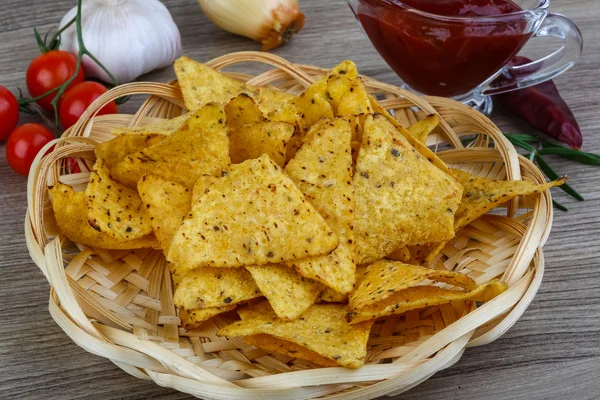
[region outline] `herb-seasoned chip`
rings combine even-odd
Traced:
[[[225,121],[225,114],[219,105],[207,105],[192,115],[189,119],[179,130],[168,137],[160,144],[148,148],[128,156],[116,165],[111,172],[111,177],[124,184],[134,187],[143,176],[152,174],[168,180],[179,182],[190,189],[201,174],[218,175],[229,166],[229,141]]]
[[[462,193],[462,188],[455,179],[434,166],[418,153],[383,115],[369,116],[365,122],[362,146],[357,160],[354,184],[356,200],[355,227],[354,231],[358,264],[377,261],[396,249],[408,245],[448,240],[454,236],[454,215],[459,205]]]
[[[321,215],[309,204],[290,178],[265,155],[257,159],[234,165],[226,176],[219,178],[219,184],[209,187],[207,192],[193,205],[190,215],[176,233],[167,257],[172,262],[183,272],[202,266],[233,267],[280,262],[305,257],[326,254],[337,247],[338,239]]]
[[[149,216],[153,231],[159,241],[164,252],[167,252],[174,234],[191,208],[191,193],[189,189],[178,183],[166,180],[162,178],[151,175],[146,175],[138,183],[138,192]]]
[[[452,174],[450,168],[432,151],[425,145],[418,140],[406,129],[386,110],[382,107],[372,95],[368,95],[371,101],[371,105],[375,113],[379,113],[385,116],[413,147],[420,154],[428,160],[435,166],[448,174]]]
[[[203,64],[192,60],[187,57],[182,57],[174,62],[176,75],[184,98],[186,108],[191,111],[195,111],[210,103],[224,103],[241,93],[245,93],[252,96],[256,95],[256,90],[252,87],[225,75]]]
[[[349,296],[349,304],[351,309],[358,310],[376,303],[383,301],[397,292],[417,285],[426,280],[448,283],[468,290],[472,290],[477,286],[473,280],[466,275],[455,272],[444,270],[435,270],[393,261],[381,260],[366,267],[358,278],[359,283],[356,290]]]
[[[220,314],[234,310],[238,305],[230,305],[232,306],[218,307],[208,308],[188,311],[186,310],[180,310],[179,313],[183,328],[187,330],[193,330],[201,328],[202,323],[215,316]]]
[[[148,147],[161,143],[167,136],[157,133],[139,134],[135,133],[133,134],[126,134],[120,135],[109,141],[97,145],[95,149],[96,158],[100,158],[105,160],[106,166],[110,169],[120,161],[129,155],[140,151]]]
[[[219,178],[211,175],[201,175],[196,181],[193,187],[192,193],[191,204],[196,203],[201,196],[205,194],[206,190],[216,182],[217,182]],[[225,176],[229,171],[222,171],[222,176]]]
[[[427,136],[438,126],[439,122],[439,116],[436,114],[431,114],[424,119],[408,127],[408,131],[412,134],[415,139],[423,143],[425,143]]]
[[[150,234],[152,230],[149,217],[137,192],[113,180],[109,175],[109,171],[102,159],[97,159],[92,172],[85,193],[85,201],[88,212],[88,220],[90,225],[98,231],[123,241],[136,239]]]
[[[186,274],[176,290],[174,297],[175,305],[183,309],[189,310],[210,308],[215,307],[223,307],[262,296],[261,292],[255,283],[251,274],[243,268],[201,268],[191,271]]]
[[[351,115],[357,115],[367,113],[371,113],[373,110],[363,82],[360,78],[353,79],[353,81],[349,89],[341,98],[338,105],[336,115],[342,116]]]
[[[527,181],[499,181],[473,175],[463,171],[457,170],[453,171],[457,179],[464,187],[463,197],[455,216],[455,229],[458,231],[477,218],[494,208],[518,196],[535,194],[546,190],[552,187],[563,185],[566,181],[566,177],[540,185]]]
[[[341,303],[347,303],[348,301],[348,296],[335,291],[333,289],[329,288],[324,288],[326,289],[322,291],[317,300],[318,302]]]
[[[286,160],[286,145],[295,133],[295,126],[291,124],[283,122],[272,122],[269,121],[251,125],[244,125],[231,132],[230,137],[230,155],[232,163],[237,164],[249,159],[257,158],[264,154],[268,155],[276,164],[283,167]]]
[[[344,75],[335,74],[330,76],[327,81],[327,97],[335,109],[337,110],[340,101],[342,97],[345,93],[349,91],[352,86],[353,82],[350,78]]]
[[[279,109],[282,105],[292,101],[296,98],[296,96],[279,90],[272,87],[261,87],[257,89],[259,90],[258,100],[258,105],[263,113],[267,115]]]
[[[279,264],[269,264],[258,266],[246,266],[247,270],[252,274],[252,277],[260,290],[268,300],[278,317],[287,320],[293,320],[299,317],[315,302],[323,288],[323,286],[317,282],[306,278],[298,274],[292,269]]]
[[[265,117],[260,109],[253,99],[253,98],[245,94],[240,94],[228,102],[224,109],[227,117],[227,123],[231,130],[235,130],[245,125],[252,124],[256,124],[265,121]]]
[[[445,304],[455,301],[462,300],[469,300],[482,302],[489,301],[506,290],[507,284],[494,280],[492,280],[478,286],[474,289],[469,291],[467,290],[463,291],[442,289],[436,286],[419,286],[413,287],[396,292],[383,301],[363,308],[357,311],[350,312],[346,317],[350,324],[357,324],[385,316],[395,314],[401,314],[407,311],[436,305]]]
[[[329,225],[339,237],[340,243],[336,250],[327,255],[296,260],[286,263],[305,277],[316,280],[341,293],[349,293],[353,288],[355,277],[355,261],[352,228],[353,230],[355,202],[352,181],[352,161],[350,143],[352,134],[349,121],[341,118],[320,121],[322,128],[316,131],[312,136],[300,149],[286,167],[285,171],[294,181],[298,187],[325,219]]]
[[[187,113],[171,119],[165,119],[159,122],[135,127],[123,127],[114,129],[111,133],[118,136],[123,135],[137,134],[140,135],[151,135],[156,134],[168,136],[180,128],[191,115]]]
[[[279,339],[273,336],[265,334],[259,334],[244,337],[244,342],[249,345],[251,345],[269,352],[279,353],[294,358],[309,361],[317,365],[325,367],[337,367],[337,363],[322,356],[315,352],[295,343],[285,340]]]
[[[292,321],[284,321],[277,319],[277,315],[272,311],[267,302],[248,307],[256,310],[250,315],[246,315],[243,320],[234,323],[220,330],[217,335],[224,336],[251,336],[259,334],[267,334],[277,338],[295,343],[322,356],[342,366],[352,368],[358,368],[363,365],[366,354],[366,346],[372,324],[372,322],[367,322],[355,325],[349,325],[345,319],[348,309],[345,305],[337,304],[317,304],[308,309],[302,317]]]
[[[316,94],[309,98],[304,93],[296,100],[296,104],[301,113],[303,127],[303,131],[306,131],[319,120],[322,118],[332,118],[334,115],[333,107],[325,98],[319,94]]]
[[[153,248],[158,248],[159,245],[154,236],[145,236],[141,238],[127,241],[118,240],[104,233],[99,232],[90,226],[88,222],[87,211],[85,204],[85,196],[83,192],[74,192],[70,186],[60,183],[56,183],[50,190],[52,197],[52,202],[55,218],[58,226],[62,234],[74,242],[93,247],[105,249],[113,249],[117,250],[124,249]]]

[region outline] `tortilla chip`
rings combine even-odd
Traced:
[[[411,252],[408,247],[402,247],[394,251],[387,256],[386,255],[386,259],[391,260],[403,262],[407,262],[411,260]]]
[[[135,134],[140,135],[153,135],[155,134],[168,136],[179,129],[192,114],[187,113],[171,119],[165,119],[159,122],[133,127],[124,127],[113,129],[111,133],[118,136],[121,135],[131,135]]]
[[[251,345],[269,352],[279,353],[294,358],[309,361],[317,365],[325,367],[337,367],[337,363],[322,356],[317,353],[290,341],[279,339],[270,335],[264,334],[258,334],[244,337],[244,342],[249,345]]]
[[[191,204],[196,203],[201,196],[205,194],[206,190],[216,182],[218,181],[219,177],[208,175],[201,175],[196,181],[193,187],[192,193]],[[228,171],[222,171],[222,176],[228,175]]]
[[[333,107],[324,97],[319,94],[316,94],[311,97],[308,97],[304,94],[302,94],[295,103],[301,113],[303,131],[306,131],[319,120],[322,118],[332,118],[334,115]]]
[[[475,282],[466,275],[451,271],[445,270],[435,270],[388,260],[381,260],[366,267],[358,279],[359,283],[356,289],[349,297],[349,305],[351,309],[358,310],[383,301],[397,292],[417,285],[427,280],[439,282],[443,282],[469,290],[473,290],[476,286]]]
[[[85,194],[82,192],[74,192],[72,187],[57,182],[50,190],[55,219],[62,235],[66,236],[73,242],[97,248],[118,250],[127,249],[150,248],[158,248],[159,245],[154,236],[150,235],[138,239],[127,241],[118,240],[104,233],[99,232],[90,226],[88,222],[87,211],[85,204]]]
[[[489,301],[506,290],[507,284],[493,280],[480,285],[471,291],[462,291],[442,289],[435,286],[418,286],[402,290],[395,293],[383,301],[364,308],[358,311],[348,313],[346,318],[349,323],[353,325],[385,316],[395,314],[401,314],[407,311],[436,305],[445,304],[460,300],[464,301],[469,300],[481,302]]]
[[[128,155],[138,152],[148,147],[155,145],[160,144],[166,136],[158,133],[150,133],[148,134],[125,134],[118,136],[111,140],[97,145],[95,149],[96,158],[104,159],[107,167],[111,168]]]
[[[176,233],[167,257],[172,262],[183,272],[202,266],[233,267],[287,261],[298,258],[326,254],[337,247],[338,239],[321,215],[308,203],[289,177],[265,155],[260,158],[232,166],[231,171],[208,190],[192,207],[190,215]]]
[[[258,105],[263,113],[267,115],[279,109],[282,105],[292,101],[296,98],[296,96],[279,90],[272,87],[259,87],[258,89],[259,93],[258,98]]]
[[[382,107],[372,95],[369,95],[372,107],[374,112],[384,115],[414,148],[417,152],[427,159],[427,160],[447,174],[451,175],[451,170],[438,156],[425,145],[419,141],[406,129],[386,110]]]
[[[330,288],[325,288],[318,297],[317,302],[342,303],[348,303],[348,295],[342,294],[337,292]]]
[[[247,266],[246,268],[252,275],[257,286],[267,299],[278,317],[287,320],[293,320],[299,317],[314,303],[324,288],[321,284],[312,280],[306,278],[298,274],[292,269],[279,264],[271,264],[259,266]]]
[[[255,283],[251,274],[243,268],[199,268],[186,274],[175,292],[174,299],[175,305],[183,309],[189,310],[210,308],[215,307],[224,307],[244,301],[263,296]]]
[[[358,157],[354,179],[356,203],[355,223],[354,230],[357,256],[357,263],[361,264],[377,261],[403,246],[448,240],[454,236],[454,214],[458,208],[463,189],[453,178],[431,164],[414,149],[402,135],[381,115],[369,116],[365,122],[362,146]]]
[[[340,99],[336,115],[340,116],[364,114],[373,112],[367,92],[362,79],[356,77],[353,81],[349,89]]]
[[[162,143],[145,149],[139,152],[128,156],[116,165],[111,171],[111,176],[116,180],[126,185],[134,187],[144,175],[155,175],[171,181],[179,182],[189,188],[193,186],[197,178],[203,174],[218,175],[229,166],[229,142],[225,120],[225,114],[219,105],[208,105],[197,112],[176,132],[165,139]]]
[[[146,175],[138,183],[138,192],[149,216],[152,228],[164,252],[168,251],[174,234],[191,208],[191,193],[189,189],[178,183],[166,180],[162,178],[151,175]]]
[[[232,306],[218,307],[208,308],[196,310],[180,310],[179,314],[182,324],[183,328],[189,331],[192,330],[198,329],[201,327],[202,323],[217,315],[234,310],[238,305],[230,305]]]
[[[245,94],[240,94],[228,102],[224,109],[227,117],[227,123],[231,130],[235,130],[245,125],[252,124],[256,124],[265,121],[265,117],[260,109],[253,99],[253,98]]]
[[[252,125],[245,125],[230,133],[230,155],[232,163],[237,164],[249,159],[257,158],[264,154],[268,155],[276,164],[283,167],[286,161],[286,145],[295,133],[295,126],[291,124],[282,122],[272,122],[268,121]]]
[[[287,263],[305,277],[316,280],[341,293],[349,293],[353,288],[355,277],[355,261],[352,228],[353,230],[355,202],[352,181],[352,161],[350,144],[352,133],[349,121],[340,117],[329,120],[323,120],[323,128],[318,130],[302,147],[288,164],[285,171],[324,218],[339,238],[340,243],[336,250],[325,256],[306,258]]]
[[[353,80],[348,77],[344,75],[335,74],[330,76],[327,80],[327,97],[333,106],[336,111],[341,99],[344,94],[349,91],[353,84]]]
[[[473,175],[463,171],[457,170],[453,170],[457,179],[464,187],[464,191],[462,199],[455,216],[455,230],[458,231],[471,222],[492,209],[518,196],[529,195],[542,192],[554,186],[560,186],[566,182],[566,177],[540,185],[527,181],[499,181]]]
[[[428,136],[438,125],[440,120],[438,114],[431,114],[424,119],[415,123],[408,127],[408,131],[412,134],[415,139],[422,143],[425,143]]]
[[[150,234],[152,230],[149,216],[136,190],[131,189],[113,180],[109,175],[109,171],[103,159],[97,159],[90,176],[88,185],[85,192],[85,203],[88,210],[88,223],[95,229],[119,240],[125,241],[140,238]]]
[[[255,88],[227,76],[205,65],[195,61],[187,57],[182,57],[174,62],[175,70],[185,103],[186,108],[191,111],[195,111],[210,103],[225,103],[242,92],[252,96],[257,94]]]
[[[351,326],[344,319],[349,310],[345,305],[335,304],[317,304],[308,309],[302,317],[290,322],[277,319],[277,315],[276,315],[265,302],[249,307],[256,310],[256,314],[234,323],[218,331],[218,336],[251,336],[259,334],[267,334],[280,339],[292,342],[316,353],[342,366],[350,368],[358,368],[363,365],[366,354],[366,347],[372,323],[368,322]]]

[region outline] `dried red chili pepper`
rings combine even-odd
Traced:
[[[583,139],[579,126],[572,112],[560,95],[553,81],[551,80],[533,86],[497,95],[496,97],[504,107],[523,118],[538,130],[555,139],[568,145],[572,148],[577,150],[581,148]],[[512,59],[510,65],[521,65],[531,62],[527,57],[518,56]],[[501,80],[507,80],[503,76]],[[536,71],[525,71],[531,73]]]

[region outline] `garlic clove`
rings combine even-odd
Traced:
[[[86,0],[82,6],[82,24],[83,38],[87,48],[117,79],[121,83],[129,82],[144,74],[169,65],[181,55],[181,40],[179,31],[166,7],[159,0]],[[77,55],[78,49],[77,34],[74,24],[62,34],[61,48]],[[83,65],[86,75],[110,82],[110,77],[92,60],[86,55],[83,59]],[[61,28],[76,16],[76,7],[65,15],[60,24]]]
[[[299,11],[298,0],[197,0],[202,9],[209,19],[218,26],[227,31],[250,38],[263,44],[263,52],[284,45],[293,34],[298,32],[302,29],[305,19],[305,15]]]

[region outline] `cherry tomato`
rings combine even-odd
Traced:
[[[15,96],[6,88],[0,85],[0,142],[6,139],[17,126],[19,117],[19,105]]]
[[[66,129],[74,125],[89,106],[98,98],[108,90],[102,84],[95,82],[84,82],[78,84],[67,91],[60,100],[59,105],[59,114],[62,125]],[[97,115],[114,114],[118,113],[117,104],[113,101],[102,108]]]
[[[76,70],[77,58],[69,52],[57,50],[53,50],[39,56],[32,61],[27,70],[26,79],[27,85],[30,95],[34,98],[60,86],[73,76]],[[44,97],[37,102],[41,107],[52,112],[53,110],[51,103],[55,97],[55,93]],[[83,70],[81,67],[73,82],[66,88],[68,89],[84,81],[84,75]]]
[[[40,150],[49,142],[55,139],[54,135],[46,128],[39,124],[33,123],[29,123],[21,126],[14,130],[8,139],[6,146],[6,157],[11,168],[18,173],[27,177],[33,161]]]

